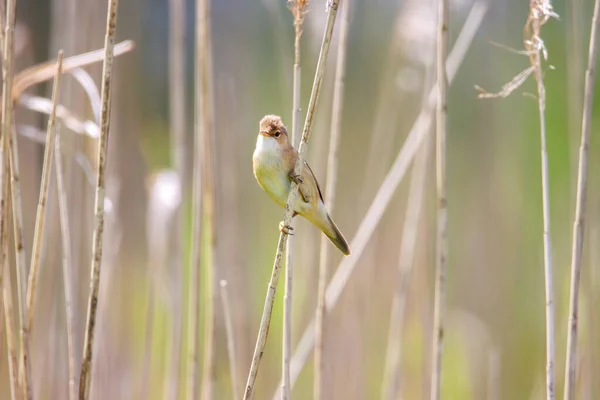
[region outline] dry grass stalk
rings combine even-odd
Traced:
[[[445,302],[446,294],[447,258],[447,212],[446,177],[446,152],[447,88],[446,58],[447,50],[448,20],[448,0],[439,0],[437,50],[437,83],[436,134],[436,170],[437,192],[437,237],[436,241],[437,247],[435,289],[434,298],[433,357],[430,395],[432,400],[440,400],[444,327]]]
[[[287,241],[285,266],[286,264],[286,275],[284,299],[283,347],[282,352],[282,381],[281,394],[282,400],[286,400],[290,398],[289,370],[292,347],[291,343],[292,325],[292,313],[294,257],[294,237],[290,236]],[[301,118],[301,40],[304,18],[308,9],[308,0],[293,0],[288,2],[294,18],[294,28],[295,34],[294,45],[294,49],[292,119],[291,142],[295,146],[299,135]],[[291,228],[295,227],[294,221],[291,221]]]
[[[342,5],[338,49],[336,64],[329,149],[327,163],[327,177],[325,187],[325,201],[327,212],[331,215],[335,201],[336,187],[338,171],[338,154],[341,132],[344,98],[344,92],[346,69],[346,58],[351,0],[347,1]],[[315,327],[314,380],[314,400],[326,399],[326,381],[324,348],[327,312],[325,305],[325,295],[329,274],[329,264],[330,260],[329,253],[330,245],[326,236],[321,236],[320,247],[319,272],[317,303],[315,318],[316,323]]]
[[[524,29],[525,42],[525,49],[529,52],[530,64],[535,68],[534,73],[538,91],[538,103],[540,123],[542,187],[543,219],[544,266],[546,301],[545,305],[546,309],[546,400],[553,400],[555,396],[554,371],[554,318],[552,256],[550,232],[550,213],[548,157],[546,147],[545,100],[545,91],[541,61],[541,54],[547,60],[547,52],[540,35],[541,27],[552,17],[556,17],[549,0],[530,0],[530,13]]]
[[[186,143],[187,128],[186,124],[185,55],[185,0],[169,0],[169,102],[171,141],[171,161],[175,170],[179,176],[182,195],[188,182],[189,176],[186,166]],[[176,304],[183,304],[182,289],[179,294],[174,292],[174,296],[182,296],[172,306],[173,325],[169,343],[170,365],[166,370],[165,399],[178,399],[183,322],[182,317],[182,307]],[[181,288],[184,271],[183,236],[185,221],[182,204],[178,204],[174,217],[175,221],[173,230],[174,240],[172,269],[178,278],[177,287]]]
[[[65,304],[65,311],[67,335],[68,363],[69,379],[69,399],[73,400],[77,398],[77,388],[76,383],[77,371],[77,367],[75,359],[75,343],[74,345],[76,327],[73,309],[73,288],[74,282],[72,265],[71,260],[71,240],[69,220],[69,210],[67,200],[67,193],[62,162],[61,142],[60,133],[56,133],[54,151],[55,170],[57,185],[58,199],[60,219],[62,251],[62,266]]]
[[[570,305],[567,335],[567,350],[565,374],[564,400],[571,400],[575,399],[576,379],[578,315],[578,305],[582,256],[584,237],[584,222],[587,192],[588,154],[591,130],[595,76],[598,48],[598,35],[600,28],[600,0],[595,0],[590,37],[587,71],[586,69],[580,149],[578,172],[576,204],[572,243],[571,274]]]
[[[215,130],[212,103],[212,57],[210,0],[197,0],[197,12],[196,37],[197,41],[196,66],[197,75],[196,94],[200,109],[199,110],[202,159],[201,169],[203,190],[203,206],[202,211],[206,220],[202,232],[203,239],[199,243],[206,243],[205,251],[206,269],[205,275],[206,279],[205,289],[207,294],[204,298],[205,318],[203,351],[204,355],[202,385],[202,400],[211,400],[213,396],[215,353],[215,348],[216,262],[216,223],[214,170],[213,139]]]
[[[92,257],[90,276],[90,289],[87,312],[83,354],[79,385],[79,400],[85,400],[89,398],[90,377],[92,364],[95,326],[96,322],[102,258],[104,222],[105,179],[110,117],[112,69],[114,57],[113,49],[115,40],[118,0],[109,0],[108,4],[106,34],[105,38],[101,93],[101,109],[100,134],[97,157],[97,176],[94,208],[95,212],[95,224],[93,236]]]
[[[32,394],[31,385],[31,372],[29,356],[29,342],[27,324],[26,302],[27,268],[25,264],[25,252],[23,244],[23,218],[19,177],[18,149],[16,136],[16,132],[13,128],[13,103],[12,98],[14,78],[14,28],[16,20],[15,12],[16,0],[8,0],[6,6],[6,20],[3,67],[4,71],[4,85],[2,103],[2,135],[5,141],[3,145],[8,147],[9,168],[11,175],[11,190],[15,247],[16,257],[18,304],[20,324],[20,341],[21,353],[19,367],[19,378],[24,399],[30,399]]]
[[[42,172],[40,186],[39,199],[37,209],[33,239],[33,243],[27,290],[27,324],[22,328],[27,330],[28,335],[32,333],[35,309],[36,291],[44,231],[45,226],[46,208],[52,164],[51,163],[53,154],[55,131],[56,111],[60,89],[60,82],[62,74],[62,66],[63,52],[59,50],[56,66],[56,73],[54,79],[52,98],[52,109],[48,121]]]
[[[328,17],[317,65],[302,136],[298,151],[299,155],[295,168],[294,173],[300,175],[304,167],[306,147],[310,134],[324,75],[326,62],[338,8],[340,0],[332,0],[328,5]],[[257,340],[248,377],[244,394],[244,400],[249,400],[253,397],[254,386],[267,338],[275,295],[283,256],[285,249],[288,235],[282,231],[280,235],[270,281],[268,288]],[[298,192],[298,183],[292,182],[283,222],[286,227],[290,225],[293,211]]]
[[[423,196],[425,189],[427,166],[431,149],[429,145],[430,141],[426,139],[416,157],[411,174],[410,185],[402,235],[398,268],[398,281],[392,303],[384,375],[382,384],[381,399],[393,400],[397,398],[400,387],[400,371],[402,336],[404,316],[414,261],[419,223],[423,201]]]
[[[403,146],[359,226],[350,246],[353,252],[342,260],[328,286],[326,294],[326,310],[331,312],[354,270],[360,257],[380,220],[394,193],[415,155],[431,124],[431,113],[436,101],[436,90],[435,86],[429,94],[428,107],[422,110],[415,122]],[[478,1],[473,6],[450,54],[446,64],[448,78],[450,82],[454,77],[467,52],[488,8],[487,1]],[[299,342],[291,363],[291,380],[292,388],[309,357],[315,342],[314,328],[315,324],[313,319],[306,328]]]
[[[9,194],[9,172],[7,155],[5,145],[5,141],[2,141],[2,150],[0,176],[2,201],[0,199],[0,225],[1,255],[0,264],[3,271],[0,281],[2,288],[4,313],[7,343],[7,349],[11,395],[12,400],[22,399],[18,377],[18,362],[17,339],[15,336],[15,324],[13,310],[13,301],[11,275],[9,261],[9,252],[8,227],[9,216],[8,212]]]
[[[220,291],[223,310],[223,316],[225,324],[227,347],[232,385],[232,396],[233,400],[239,400],[238,381],[238,375],[237,368],[238,368],[235,344],[235,334],[233,326],[233,318],[231,312],[231,307],[227,290],[227,282],[224,280],[220,280]]]

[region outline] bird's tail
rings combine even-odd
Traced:
[[[343,235],[339,229],[330,217],[326,213],[325,219],[320,221],[319,227],[322,231],[329,239],[340,251],[347,256],[351,253],[348,243]]]

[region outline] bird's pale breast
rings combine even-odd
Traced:
[[[253,155],[253,166],[254,174],[259,184],[267,193],[271,198],[277,202],[280,206],[285,207],[291,183],[287,172],[283,167],[276,140],[272,138],[267,138],[259,134],[257,140],[256,148]]]

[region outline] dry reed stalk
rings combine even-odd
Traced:
[[[348,0],[342,5],[338,47],[335,76],[329,148],[327,162],[327,177],[325,187],[325,203],[327,212],[331,215],[335,200],[338,169],[338,154],[341,131],[344,100],[344,92],[346,69],[346,58],[351,0]],[[325,305],[325,295],[329,274],[329,253],[330,245],[327,238],[321,234],[318,285],[315,332],[314,373],[314,400],[326,399],[326,382],[324,348],[327,311]]]
[[[52,107],[48,122],[40,187],[33,239],[33,243],[27,290],[27,325],[22,329],[27,329],[27,334],[30,335],[33,329],[33,322],[35,310],[36,291],[42,246],[44,235],[46,208],[52,164],[51,164],[53,153],[55,132],[56,112],[60,90],[60,82],[62,74],[62,65],[63,53],[61,49],[58,54],[54,79],[52,95]]]
[[[106,161],[107,155],[109,134],[112,72],[114,56],[113,52],[115,39],[116,29],[118,0],[108,0],[107,20],[104,48],[104,58],[102,75],[100,135],[97,153],[97,175],[94,206],[95,214],[95,223],[93,235],[92,258],[90,272],[90,290],[88,302],[83,354],[83,358],[81,366],[79,386],[79,400],[85,400],[89,398],[90,377],[92,364],[94,340],[102,259],[104,223],[104,212]]]
[[[227,282],[224,280],[220,280],[220,291],[223,310],[223,316],[225,324],[227,347],[232,385],[232,396],[233,400],[238,400],[239,398],[238,385],[237,360],[235,344],[235,334],[233,326],[233,319],[231,313],[231,307],[227,290]]]
[[[206,293],[204,306],[205,310],[204,335],[203,350],[204,354],[202,384],[202,400],[212,400],[214,396],[214,371],[216,358],[215,353],[216,344],[215,333],[216,297],[217,293],[216,282],[217,268],[216,253],[217,249],[216,236],[217,223],[216,218],[216,204],[214,158],[214,135],[215,131],[212,101],[212,57],[210,0],[199,0],[201,5],[199,23],[200,59],[198,59],[201,96],[200,104],[202,111],[201,115],[202,157],[203,211],[206,221],[202,230],[203,242],[207,244],[205,250],[206,270],[205,275],[206,279],[205,288]]]
[[[67,200],[67,193],[62,162],[62,155],[60,141],[60,132],[55,135],[54,157],[60,219],[62,251],[62,268],[65,303],[65,314],[67,334],[68,361],[69,379],[69,399],[73,400],[77,398],[77,388],[76,383],[77,371],[77,367],[75,359],[75,343],[74,345],[76,327],[73,306],[73,288],[74,282],[71,258],[71,250],[69,216],[69,210]]]
[[[437,192],[437,252],[435,281],[433,335],[433,356],[431,382],[431,400],[440,400],[444,327],[444,321],[446,294],[447,260],[447,213],[446,174],[447,84],[446,65],[448,22],[448,0],[439,0],[437,50],[437,87],[436,128],[436,170]]]
[[[404,144],[361,222],[351,243],[352,254],[341,261],[327,288],[326,297],[326,309],[329,313],[333,309],[355,268],[359,259],[399,184],[403,178],[408,167],[415,155],[431,124],[431,109],[435,106],[436,96],[436,87],[429,93],[428,108],[421,111],[414,124]],[[448,78],[450,82],[454,77],[467,52],[488,8],[487,1],[478,1],[473,6],[450,54],[446,64]],[[291,380],[292,388],[309,357],[315,342],[314,328],[315,324],[314,318],[308,324],[298,344],[291,362]]]
[[[14,28],[16,20],[15,12],[16,0],[8,0],[6,6],[6,21],[3,65],[4,71],[4,85],[2,103],[2,134],[8,150],[9,168],[11,176],[11,190],[15,249],[16,257],[18,304],[20,324],[20,343],[21,351],[19,365],[19,378],[24,399],[30,399],[32,395],[31,384],[31,371],[29,355],[29,342],[27,324],[26,297],[27,285],[26,279],[27,271],[25,252],[23,244],[23,218],[19,177],[18,144],[17,146],[16,132],[13,128],[13,104],[12,97],[14,78]]]
[[[15,336],[15,324],[13,310],[13,300],[11,275],[9,261],[9,252],[8,227],[9,216],[8,212],[9,194],[9,172],[7,155],[4,139],[1,144],[2,148],[0,175],[2,199],[0,202],[0,237],[1,255],[0,264],[3,271],[1,282],[3,297],[3,303],[7,343],[7,349],[11,395],[12,400],[21,399],[21,394],[18,377],[18,364],[17,339]]]
[[[171,161],[175,170],[179,176],[182,198],[188,183],[189,175],[187,168],[186,146],[187,142],[186,138],[187,128],[186,124],[185,79],[185,0],[169,0],[169,102],[171,141]],[[184,304],[183,298],[183,289],[180,294],[175,292],[174,296],[182,296],[179,300],[173,303],[171,312],[173,320],[173,324],[169,346],[170,361],[170,367],[166,369],[165,399],[177,399],[179,395],[179,377],[181,364],[182,338],[183,327],[182,310],[176,304]],[[183,234],[185,225],[185,218],[182,203],[175,208],[173,235],[173,263],[172,267],[179,278],[176,286],[181,288],[184,274]]]
[[[600,0],[595,1],[591,28],[588,58],[588,65],[586,70],[580,147],[579,156],[575,218],[573,229],[571,271],[570,304],[567,334],[567,349],[565,375],[564,400],[571,400],[575,399],[576,377],[577,349],[578,307],[581,267],[584,236],[584,222],[587,192],[588,154],[591,130],[595,76],[598,48],[598,35],[600,28]]]
[[[427,166],[431,149],[429,145],[430,140],[426,139],[421,145],[412,169],[410,180],[410,185],[402,235],[398,265],[398,273],[396,289],[394,293],[391,310],[386,357],[381,394],[381,399],[393,400],[397,398],[400,387],[400,371],[402,336],[404,316],[414,261],[419,223],[423,202],[423,196],[425,189]]]
[[[555,396],[554,369],[554,318],[552,256],[550,232],[550,211],[548,157],[546,147],[545,96],[545,88],[543,82],[543,76],[540,53],[547,57],[546,49],[540,35],[541,26],[546,23],[549,18],[555,15],[549,0],[530,0],[530,12],[524,30],[524,44],[529,56],[531,65],[534,69],[534,76],[537,84],[540,125],[541,159],[542,195],[543,215],[544,270],[546,303],[546,400],[553,400]]]
[[[285,250],[288,235],[282,230],[279,237],[276,255],[266,297],[257,340],[244,393],[244,400],[249,400],[253,397],[254,386],[267,338],[276,290],[280,272],[283,254]],[[327,57],[340,0],[331,0],[328,4],[328,16],[314,79],[302,136],[298,150],[299,156],[294,170],[294,174],[301,174],[304,167],[306,145],[310,136],[313,120],[323,80]],[[284,216],[283,225],[289,227],[298,191],[298,186],[297,182],[292,182]]]
[[[290,400],[289,370],[292,347],[291,343],[292,325],[293,274],[294,268],[294,237],[290,236],[287,241],[285,266],[286,264],[286,275],[284,299],[282,366],[282,379],[281,396],[282,400]],[[301,40],[304,18],[306,14],[308,6],[308,0],[293,0],[288,2],[294,18],[294,30],[295,34],[294,47],[293,84],[291,144],[295,146],[299,135],[301,118]],[[295,226],[293,219],[290,225],[293,229]]]

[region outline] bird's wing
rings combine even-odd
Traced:
[[[311,199],[313,192],[313,186],[309,183],[313,182],[317,192],[320,200],[324,202],[321,190],[318,182],[316,177],[310,167],[308,163],[304,161],[303,179],[304,182],[299,186],[299,190],[301,191],[302,195],[305,199]]]

